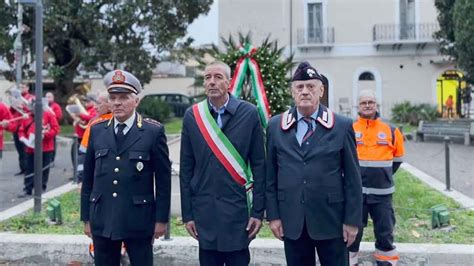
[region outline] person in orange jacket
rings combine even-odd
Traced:
[[[96,109],[96,113],[98,117],[90,121],[86,128],[84,132],[83,137],[80,143],[78,155],[77,178],[77,182],[80,183],[82,182],[83,170],[83,166],[85,154],[87,150],[88,142],[89,142],[90,128],[94,125],[105,120],[110,120],[113,116],[110,109],[108,98],[108,92],[103,92],[98,94],[97,99]]]
[[[34,187],[34,139],[40,136],[35,133],[34,112],[28,118],[22,121],[18,132],[20,141],[21,141],[25,144],[26,160],[26,168],[23,193],[18,195],[19,198],[30,196]],[[42,185],[43,192],[46,190],[49,176],[49,168],[53,152],[54,152],[54,137],[59,133],[60,129],[54,114],[53,114],[48,110],[43,110],[42,129],[42,136],[43,162]]]
[[[404,153],[404,148],[403,137],[399,129],[383,122],[379,116],[375,92],[371,90],[362,90],[359,95],[359,118],[353,125],[356,140],[359,163],[361,169],[363,200],[363,221],[364,227],[367,225],[369,213],[373,221],[374,225],[374,233],[376,238],[374,255],[378,265],[396,265],[399,258],[398,252],[393,244],[393,231],[395,223],[395,217],[392,202],[392,195],[395,191],[395,187],[393,179],[393,175],[398,169],[401,164]],[[349,247],[350,255],[350,265],[357,265],[359,247],[363,232],[363,228],[361,228],[354,243]]]

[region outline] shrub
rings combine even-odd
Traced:
[[[440,115],[437,110],[436,106],[429,104],[424,103],[422,104],[418,104],[412,105],[410,102],[406,101],[395,105],[392,109],[392,121],[399,123],[407,123],[414,126],[418,125],[420,120],[428,121],[432,121],[441,116]]]
[[[141,100],[139,105],[137,109],[137,111],[145,117],[148,117],[158,121],[163,122],[167,121],[170,117],[171,112],[171,108],[168,103],[165,102],[155,98],[146,98],[146,97]]]

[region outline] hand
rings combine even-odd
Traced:
[[[84,234],[88,236],[90,238],[92,238],[91,227],[89,222],[85,222],[84,225]]]
[[[346,242],[346,246],[348,247],[352,245],[353,241],[354,242],[358,232],[358,227],[356,226],[349,225],[343,224],[343,234],[344,242]]]
[[[0,127],[1,125],[4,129],[5,128],[8,126],[9,122],[7,120],[2,120],[0,123]]]
[[[194,221],[190,221],[186,223],[185,227],[188,232],[193,238],[197,240],[198,238],[198,233],[196,229],[195,223]]]
[[[256,218],[250,217],[250,218],[247,225],[246,230],[249,232],[248,237],[250,239],[254,238],[259,231],[260,231],[262,224],[261,220]]]
[[[273,220],[269,222],[269,226],[274,236],[280,240],[284,240],[283,239],[284,236],[282,223],[280,219],[276,219],[278,220]]]
[[[164,235],[166,231],[166,223],[155,223],[155,226],[154,235],[152,239],[151,244],[153,245],[155,239],[157,239]]]

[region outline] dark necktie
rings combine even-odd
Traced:
[[[313,125],[312,121],[314,120],[310,117],[304,117],[303,120],[307,125],[308,127],[306,132],[302,140],[302,146],[313,133],[314,133]]]
[[[116,136],[117,144],[118,147],[121,147],[125,139],[124,130],[127,124],[121,123],[117,125],[117,132]]]

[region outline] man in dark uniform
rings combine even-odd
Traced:
[[[180,180],[182,213],[183,221],[189,234],[199,241],[199,260],[201,265],[248,265],[250,261],[248,245],[259,231],[264,210],[264,151],[263,132],[256,107],[249,103],[235,98],[228,93],[230,73],[230,67],[222,62],[213,62],[205,68],[204,83],[207,99],[193,106],[187,110],[184,117],[181,143]]]
[[[152,246],[154,239],[162,236],[165,232],[170,210],[171,182],[171,167],[168,155],[168,150],[163,125],[151,119],[143,119],[141,115],[135,112],[136,107],[139,101],[137,95],[141,90],[140,82],[130,73],[120,70],[115,70],[107,74],[104,79],[109,95],[110,107],[114,118],[96,124],[91,127],[89,144],[87,149],[84,166],[84,178],[81,193],[81,219],[85,224],[84,233],[93,239],[95,259],[95,265],[120,265],[120,254],[122,242],[124,242],[132,265],[153,265]]]
[[[271,118],[267,131],[266,190],[266,209],[269,225],[275,237],[284,241],[285,253],[288,265],[315,265],[315,246],[321,265],[348,265],[348,253],[347,248],[354,240],[361,222],[362,206],[362,189],[352,122],[348,119],[333,113],[326,107],[319,103],[324,91],[321,77],[315,69],[305,62],[299,65],[292,79],[291,90],[296,106],[282,114]]]

